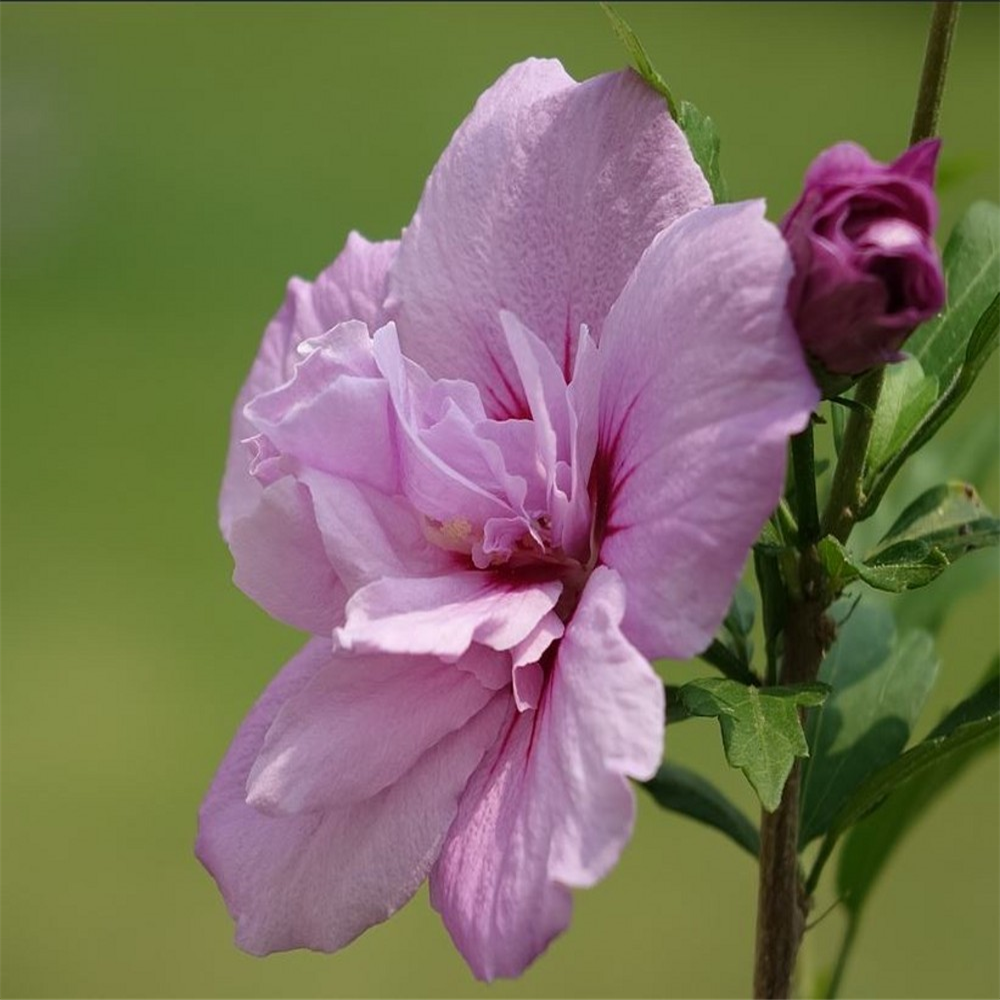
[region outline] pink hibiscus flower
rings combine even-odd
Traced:
[[[630,71],[575,83],[555,60],[516,65],[482,96],[433,171],[413,221],[399,242],[372,244],[356,235],[314,284],[293,280],[237,402],[221,503],[221,527],[234,555],[236,583],[275,617],[314,635],[265,692],[241,727],[202,806],[197,853],[219,883],[245,950],[338,949],[403,905],[429,876],[432,902],[477,977],[517,976],[570,921],[571,888],[592,885],[610,871],[632,831],[635,804],[628,778],[649,779],[662,759],[664,692],[648,658],[690,656],[708,645],[726,609],[748,550],[782,492],[787,437],[804,426],[818,397],[784,308],[792,265],[784,242],[757,202],[713,208],[705,180],[661,99]]]

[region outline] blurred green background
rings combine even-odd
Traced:
[[[230,559],[214,525],[229,409],[289,274],[313,275],[333,258],[352,227],[375,239],[393,236],[408,222],[426,175],[474,99],[506,66],[531,54],[558,56],[578,79],[624,65],[624,54],[596,4],[7,4],[2,8],[2,426],[3,430],[2,991],[5,996],[716,996],[748,993],[756,890],[754,866],[717,835],[642,802],[636,837],[616,871],[598,888],[578,895],[574,925],[520,981],[484,988],[472,980],[422,893],[403,912],[335,957],[298,953],[259,960],[235,951],[221,898],[192,855],[197,805],[239,720],[301,638],[270,619],[230,585]],[[887,159],[905,145],[929,12],[926,4],[624,4],[620,6],[675,89],[715,116],[723,137],[723,162],[734,197],[767,195],[775,219],[791,204],[810,158],[833,141],[852,137]],[[848,996],[996,996],[998,992],[998,768],[995,750],[981,759],[900,849],[875,896],[844,988]],[[962,12],[943,115],[943,233],[971,199],[998,196],[998,6],[972,3]],[[941,630],[944,669],[922,729],[973,685],[997,645],[996,558],[978,553],[958,577],[970,587]],[[892,501],[935,468],[972,475],[996,510],[996,358],[967,408]],[[744,781],[724,766],[714,723],[693,721],[667,734],[670,757],[705,771],[752,812]],[[812,976],[831,961],[842,924],[835,913],[807,937],[804,969]]]

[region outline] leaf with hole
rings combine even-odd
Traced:
[[[917,548],[935,549],[949,564],[975,549],[996,545],[1000,539],[1000,522],[989,513],[972,484],[963,482],[948,482],[927,490],[904,510],[878,544],[865,558],[865,565],[872,567],[881,567],[904,561],[912,561]]]
[[[950,563],[938,549],[917,541],[898,548],[891,563],[870,566],[854,557],[845,546],[832,536],[827,536],[818,543],[818,551],[826,573],[829,591],[832,596],[838,595],[845,587],[859,579],[876,589],[896,593],[925,586],[938,576]]]

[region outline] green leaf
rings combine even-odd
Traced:
[[[673,685],[664,684],[665,706],[665,725],[669,725],[689,719],[691,715],[679,695],[680,687]]]
[[[757,540],[754,545],[754,551],[776,556],[785,549],[786,545],[775,523],[775,515],[765,523]]]
[[[872,587],[889,592],[897,593],[925,586],[938,576],[951,563],[940,549],[921,541],[915,541],[901,543],[885,553],[885,557],[872,564],[862,562],[859,566],[859,576]]]
[[[808,749],[798,716],[797,706],[813,706],[821,704],[828,692],[826,685],[817,683],[786,687],[757,688],[726,679],[708,678],[689,682],[680,689],[680,695],[691,714],[719,719],[727,759],[730,765],[742,770],[767,810],[774,811],[780,803],[782,792],[795,758],[808,756]]]
[[[835,452],[839,458],[846,428],[849,407],[845,404],[848,400],[831,400],[830,414]]]
[[[927,490],[904,510],[886,534],[864,561],[869,567],[880,567],[903,561],[911,561],[919,549],[934,549],[948,564],[976,549],[997,544],[1000,539],[1000,521],[991,516],[972,485],[964,482],[948,482]]]
[[[756,609],[753,594],[747,586],[740,581],[737,587],[722,627],[722,640],[742,664],[749,668],[753,653],[753,645],[750,637],[753,627]]]
[[[953,231],[944,250],[943,259],[948,291],[948,303],[944,312],[917,330],[906,343],[906,352],[919,360],[925,373],[938,379],[943,388],[955,377],[962,363],[971,331],[1000,289],[1000,206],[985,201],[972,204]]]
[[[830,825],[808,880],[808,890],[814,889],[821,871],[840,836],[860,821],[865,820],[846,846],[837,879],[849,908],[856,916],[877,876],[896,843],[940,791],[958,775],[977,754],[991,745],[1000,734],[1000,689],[992,676],[973,696],[951,713],[928,738],[870,775],[843,805]]]
[[[902,544],[894,553],[892,562],[870,566],[854,558],[840,542],[831,536],[826,536],[818,545],[818,550],[827,575],[831,595],[839,594],[846,586],[858,579],[879,590],[896,593],[925,586],[938,576],[950,563],[938,549],[922,543],[917,542]]]
[[[1000,207],[981,201],[972,206],[956,227],[944,251],[944,261],[949,293],[948,307],[941,315],[916,331],[905,345],[927,380],[936,381],[937,389],[934,396],[922,381],[911,387],[920,398],[907,400],[905,416],[898,415],[901,405],[896,394],[882,395],[876,416],[876,424],[893,427],[894,448],[883,445],[869,452],[864,487],[865,498],[860,514],[861,520],[873,514],[889,483],[910,456],[928,442],[960,405],[1000,340]]]
[[[731,649],[728,645],[718,639],[714,639],[708,647],[699,654],[698,658],[719,670],[724,675],[741,683],[750,684],[756,684],[760,681],[747,665]]]
[[[694,158],[704,175],[711,189],[715,203],[727,201],[727,192],[719,161],[720,140],[712,119],[702,113],[688,101],[677,102],[663,77],[654,67],[637,35],[628,23],[611,4],[602,1],[600,5],[610,20],[616,34],[628,51],[636,70],[645,81],[666,99],[669,112],[687,137]]]
[[[692,155],[704,174],[712,192],[714,203],[722,203],[728,200],[728,189],[721,170],[720,159],[720,139],[713,120],[688,101],[681,101],[676,121],[685,134],[691,147]]]
[[[885,465],[911,433],[938,397],[938,380],[933,376],[924,375],[919,359],[912,357],[901,363],[887,366],[882,391],[873,421],[867,461],[871,464],[880,467]]]
[[[753,552],[754,567],[761,599],[761,614],[765,645],[767,681],[772,684],[776,681],[778,669],[778,643],[784,620],[787,595],[776,554],[782,551],[779,540],[777,547],[771,547],[770,542],[755,544]],[[778,536],[769,522],[762,533],[762,539],[771,534]]]
[[[937,674],[938,660],[931,636],[918,630],[899,638],[891,612],[875,603],[861,603],[842,626],[821,667],[819,676],[833,691],[821,709],[812,713],[806,725],[812,757],[804,766],[802,776],[800,842],[802,846],[824,833],[849,797],[875,770],[896,758],[904,748]],[[834,615],[846,608],[842,601],[834,608]]]
[[[885,590],[895,594],[927,585],[948,566],[948,561],[938,550],[926,545],[915,544],[908,550],[899,549],[894,562],[885,565],[869,566],[853,557],[849,551],[835,538],[828,536],[818,543],[819,555],[826,572],[830,594],[837,594],[856,580],[861,580],[877,590]]]
[[[637,71],[644,80],[665,98],[671,115],[676,121],[678,118],[678,107],[668,86],[663,78],[653,66],[640,40],[629,24],[610,3],[601,2],[600,6],[609,19],[616,34],[627,50]]]
[[[966,420],[962,435],[940,435],[911,457],[900,470],[883,502],[870,519],[856,526],[849,541],[859,556],[870,552],[886,534],[905,505],[901,498],[913,499],[932,487],[950,479],[960,479],[976,484],[989,483],[994,476],[1000,454],[1000,422],[994,414],[992,419]],[[950,611],[966,595],[1000,576],[1000,560],[993,558],[969,558],[959,560],[930,585],[898,595],[892,603],[898,626],[903,630],[909,627],[920,627],[934,633],[940,630]]]
[[[643,785],[659,805],[664,808],[681,814],[712,827],[726,835],[756,858],[759,854],[759,833],[745,814],[708,781],[694,772],[674,764],[664,764],[653,779]]]
[[[991,516],[971,484],[952,481],[927,490],[903,511],[876,547],[862,560],[857,559],[836,539],[828,537],[820,541],[818,549],[827,574],[831,594],[836,594],[853,581],[860,579],[878,589],[897,593],[925,586],[965,554],[980,548],[995,545],[1000,541],[1000,521]]]

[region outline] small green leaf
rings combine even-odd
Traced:
[[[758,539],[753,546],[755,551],[775,556],[787,548],[775,522],[775,515],[764,524]]]
[[[915,497],[949,478],[959,478],[972,483],[989,482],[995,470],[1000,449],[1000,421],[992,418],[970,422],[965,434],[947,441],[937,438],[915,455],[902,470],[892,489],[897,497]],[[969,557],[958,561],[929,586],[905,592],[893,600],[893,610],[900,630],[918,626],[934,634],[940,630],[950,610],[962,601],[966,595],[1000,575],[1000,559]],[[886,533],[897,518],[901,508],[891,509],[896,504],[883,504],[875,516],[852,534],[852,543],[857,539],[860,554],[870,551]]]
[[[694,105],[687,101],[682,100],[676,120],[688,139],[694,159],[702,170],[711,189],[714,201],[718,204],[728,200],[728,190],[721,170],[720,159],[720,139],[713,120],[698,110]]]
[[[759,682],[751,667],[753,648],[749,635],[753,626],[755,608],[753,596],[747,587],[741,582],[736,589],[728,613],[716,638],[698,657],[721,671],[724,675],[742,683],[754,684]]]
[[[873,588],[889,592],[897,593],[925,586],[938,576],[949,564],[949,560],[941,550],[927,543],[915,540],[901,543],[885,554],[886,558],[880,560],[873,564],[859,563],[859,576]]]
[[[949,297],[947,310],[915,332],[905,346],[928,380],[936,381],[937,389],[932,397],[926,383],[918,383],[914,388],[920,398],[907,400],[905,418],[894,419],[892,411],[901,405],[895,394],[882,394],[875,423],[894,427],[895,447],[882,446],[868,453],[861,520],[873,514],[887,487],[909,456],[925,445],[956,410],[1000,341],[1000,207],[983,201],[972,205],[955,229],[944,251],[944,261]]]
[[[750,637],[753,627],[756,609],[753,594],[747,586],[740,581],[735,592],[722,627],[721,639],[743,665],[749,668],[752,661],[753,645]]]
[[[800,842],[803,846],[826,831],[846,800],[878,768],[896,758],[904,748],[936,676],[939,663],[931,636],[918,630],[899,638],[890,611],[874,603],[861,603],[841,627],[839,635],[824,660],[818,677],[833,689],[822,708],[812,713],[807,723],[811,759],[804,765],[802,778]],[[835,615],[846,607],[844,601],[834,607]]]
[[[654,67],[637,35],[628,23],[611,4],[602,1],[600,5],[610,20],[616,34],[627,50],[638,73],[648,84],[665,98],[670,113],[687,138],[694,158],[701,169],[711,189],[714,201],[720,203],[727,200],[727,191],[719,162],[720,140],[712,119],[702,113],[688,101],[677,102],[663,77]]]
[[[640,40],[629,24],[610,3],[601,2],[600,6],[609,19],[616,34],[627,50],[637,71],[644,80],[665,98],[671,115],[674,119],[678,120],[678,107],[668,86],[663,78],[653,66]]]
[[[673,685],[664,684],[665,706],[665,725],[669,725],[689,719],[691,715],[679,695],[680,687]]]
[[[827,536],[818,543],[818,550],[827,575],[830,595],[837,595],[848,585],[858,579],[879,590],[896,593],[924,586],[937,577],[950,563],[938,549],[919,542],[907,543],[896,551],[892,562],[871,566],[855,559],[839,541],[831,536]]]
[[[714,639],[708,647],[699,654],[698,658],[719,670],[724,675],[742,684],[755,685],[759,680],[750,668],[740,660],[736,654],[725,644],[718,639]]]
[[[757,688],[726,679],[710,678],[689,682],[680,689],[680,695],[691,714],[719,719],[726,754],[729,764],[743,771],[766,809],[773,812],[780,803],[782,792],[795,758],[808,756],[808,749],[798,716],[797,706],[813,706],[821,704],[828,692],[827,686],[819,683],[784,687]]]
[[[842,590],[859,578],[859,573],[849,553],[839,541],[831,536],[826,536],[817,544],[817,549],[826,577],[829,595],[839,595]]]
[[[643,785],[659,805],[717,829],[755,857],[759,856],[759,833],[744,813],[707,780],[694,772],[674,764],[664,764],[653,779]]]
[[[904,510],[876,547],[864,560],[869,567],[882,567],[898,562],[911,561],[920,547],[939,552],[946,563],[951,563],[970,551],[997,544],[1000,539],[1000,521],[991,516],[971,483],[949,482],[927,490]]]
[[[755,602],[752,592],[744,583],[740,582],[737,587],[724,623],[724,628],[735,638],[739,637],[745,640],[752,630],[755,617]]]

